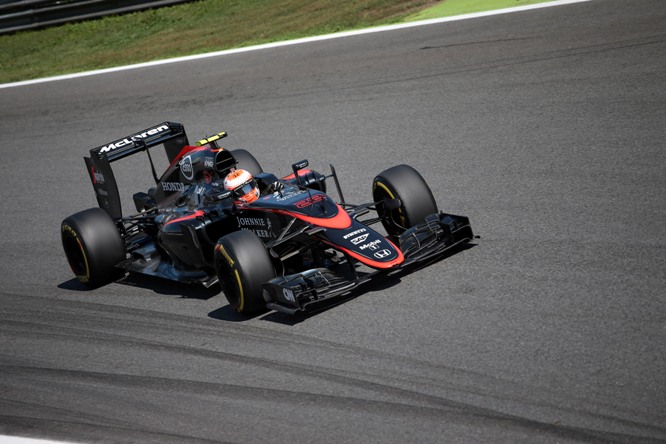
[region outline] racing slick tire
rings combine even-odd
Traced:
[[[254,176],[263,172],[263,170],[258,162],[253,155],[246,150],[242,149],[231,150],[232,155],[233,155],[237,162],[236,167],[247,171]]]
[[[374,178],[372,190],[374,200],[377,204],[377,209],[383,225],[389,236],[398,236],[406,230],[419,223],[423,222],[426,216],[438,212],[437,205],[431,190],[421,175],[411,166],[401,164],[383,171]],[[396,199],[400,200],[400,205],[394,209],[385,208],[384,199]]]
[[[267,250],[263,243],[252,231],[240,230],[231,233],[219,239],[215,249],[214,263],[216,272],[223,291],[229,303],[235,311],[244,314],[250,314],[265,310],[266,302],[263,297],[262,284],[274,278],[275,273],[271,259]]]
[[[79,281],[89,286],[94,287],[109,283],[121,275],[122,271],[114,266],[126,259],[126,254],[124,244],[115,222],[102,208],[92,208],[74,214],[64,219],[61,225],[61,237],[64,251],[70,266]]]

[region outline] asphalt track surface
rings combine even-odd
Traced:
[[[0,90],[2,236],[0,240],[0,434],[95,442],[654,442],[666,440],[666,315],[666,160],[664,152],[666,113],[666,3],[661,0],[598,0],[566,6],[247,53],[198,61]],[[96,204],[81,157],[92,147],[168,119],[184,123],[192,139],[226,129],[226,147],[251,149],[267,170],[287,174],[291,163],[306,157],[319,170],[336,164],[348,202],[368,201],[373,175],[394,164],[410,163],[427,178],[442,210],[469,216],[480,238],[477,245],[420,271],[373,286],[350,300],[314,315],[293,317],[270,312],[247,320],[234,314],[221,293],[136,276],[89,292],[73,279],[60,247],[59,226],[63,217]],[[144,156],[114,164],[125,197],[152,184]]]

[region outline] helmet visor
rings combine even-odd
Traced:
[[[244,197],[248,194],[255,190],[257,183],[254,178],[238,187],[233,190],[233,197],[236,199],[240,199]]]

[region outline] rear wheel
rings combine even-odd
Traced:
[[[254,176],[264,171],[263,170],[258,162],[253,155],[246,150],[242,149],[238,149],[236,150],[232,150],[231,152],[237,161],[236,168],[244,169]]]
[[[219,239],[215,249],[215,268],[223,290],[230,305],[239,313],[249,314],[264,310],[266,302],[263,297],[262,284],[274,278],[275,274],[271,259],[262,241],[251,231],[241,230],[229,234]]]
[[[437,206],[433,195],[425,180],[415,169],[410,166],[402,164],[385,170],[376,176],[373,181],[373,199],[377,204],[377,208],[384,227],[389,235],[398,236],[407,229],[419,223],[423,222],[426,216],[438,212]],[[401,202],[395,207],[384,202],[388,199],[397,199]]]
[[[123,273],[114,266],[124,260],[126,256],[123,241],[114,221],[102,208],[93,208],[71,215],[61,223],[61,237],[64,251],[70,266],[79,281],[90,286],[96,286],[103,285],[112,281]]]

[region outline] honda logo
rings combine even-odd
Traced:
[[[391,251],[387,249],[384,249],[375,253],[374,252],[374,257],[381,259],[387,257],[391,255]]]

